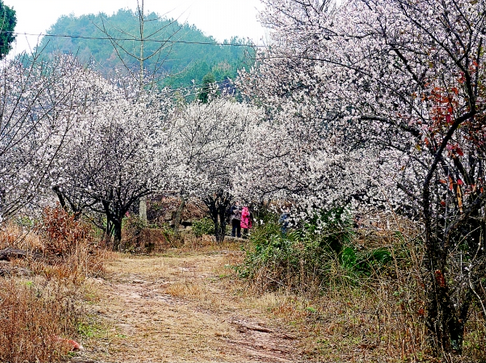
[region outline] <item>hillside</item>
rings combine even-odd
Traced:
[[[135,70],[139,68],[140,39],[144,38],[144,66],[148,73],[156,74],[162,85],[178,88],[201,83],[204,76],[211,72],[217,81],[235,77],[238,69],[249,65],[249,61],[252,50],[244,40],[236,38],[226,41],[221,45],[193,25],[181,24],[175,20],[163,18],[154,13],[146,14],[144,25],[143,36],[140,35],[140,25],[138,15],[131,10],[120,10],[110,17],[105,14],[61,17],[49,30],[38,47],[46,56],[58,52],[76,54],[83,62],[94,61],[101,72],[105,74],[122,65],[110,37],[117,40],[118,52],[127,66]],[[135,57],[127,55],[122,48],[137,56]]]

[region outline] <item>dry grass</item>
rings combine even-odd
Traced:
[[[55,337],[74,337],[76,333],[76,323],[79,317],[79,310],[76,304],[77,297],[75,293],[58,284],[29,281],[0,280],[0,362],[21,362],[30,361],[49,362],[58,361],[68,354],[69,348]]]
[[[106,266],[108,283],[100,282],[96,286],[101,297],[94,307],[94,313],[104,333],[85,343],[88,348],[87,358],[108,361],[132,362],[153,361],[225,361],[229,362],[248,361],[273,362],[279,361],[396,362],[434,361],[429,352],[423,318],[423,299],[419,272],[416,267],[421,264],[421,251],[412,243],[413,239],[403,235],[398,241],[396,234],[381,231],[363,234],[359,242],[366,248],[366,243],[391,246],[395,242],[394,261],[383,274],[370,277],[364,284],[346,283],[345,271],[337,264],[331,271],[335,283],[319,293],[297,294],[286,289],[270,292],[263,291],[239,278],[233,267],[243,262],[242,241],[227,240],[222,246],[214,243],[210,237],[198,239],[185,236],[185,243],[179,248],[168,249],[163,255],[139,256],[119,254]],[[477,361],[482,359],[485,336],[481,318],[477,316],[468,325],[468,342],[465,347],[466,356]],[[259,333],[246,326],[260,325],[272,333]]]
[[[221,292],[227,290],[235,291],[244,289],[244,282],[236,278],[233,267],[242,261],[244,254],[239,250],[240,245],[230,242],[226,242],[222,245],[211,244],[201,243],[203,244],[187,246],[177,249],[172,249],[160,256],[135,256],[119,255],[119,259],[112,262],[106,267],[108,275],[116,273],[119,280],[126,281],[137,281],[164,282],[164,293],[176,298],[181,298],[197,302],[200,306],[215,308],[228,306],[228,300],[220,298]]]
[[[78,339],[78,326],[84,316],[83,306],[85,298],[84,282],[91,276],[98,276],[104,273],[103,260],[108,256],[97,248],[87,226],[58,210],[46,210],[43,222],[34,228],[28,229],[16,224],[3,225],[0,231],[0,249],[11,247],[28,252],[26,257],[4,261],[2,265],[4,276],[0,278],[0,362],[52,362],[64,359],[71,348],[64,339]]]
[[[367,245],[393,247],[393,261],[386,270],[359,283],[347,283],[346,273],[337,261],[330,271],[332,283],[325,290],[308,288],[312,281],[301,281],[308,287],[300,293],[285,288],[270,292],[239,278],[233,267],[243,262],[242,242],[229,239],[222,244],[216,244],[211,237],[196,238],[188,234],[183,236],[180,247],[166,249],[163,254],[144,256],[113,253],[94,254],[91,242],[72,249],[72,253],[38,261],[31,259],[15,261],[16,266],[30,269],[34,274],[28,278],[10,278],[0,283],[1,305],[0,353],[7,340],[13,344],[9,349],[15,356],[0,355],[0,361],[50,361],[60,359],[67,353],[52,340],[52,335],[75,338],[81,329],[82,344],[87,348],[82,357],[102,361],[137,362],[201,361],[210,362],[288,362],[293,361],[328,362],[433,362],[426,339],[420,271],[422,252],[415,242],[413,231],[402,228],[400,235],[384,230],[360,233],[358,243],[367,249]],[[466,330],[465,361],[485,361],[486,332],[483,319],[477,311],[473,311]],[[16,227],[9,227],[0,238],[12,246],[45,253],[45,235],[25,234]],[[87,316],[80,308],[79,301],[88,294],[94,296]],[[12,316],[25,323],[12,325]],[[104,258],[107,262],[103,269],[101,262]],[[107,280],[97,278],[101,273]],[[20,347],[27,353],[21,356]]]
[[[400,310],[393,299],[381,300],[380,292],[374,293],[366,293],[361,290],[352,290],[347,288],[339,291],[329,292],[319,298],[311,299],[293,295],[276,294],[262,295],[259,300],[259,305],[268,309],[272,314],[283,319],[296,329],[302,339],[300,347],[304,356],[311,361],[350,361],[385,362],[422,361],[427,355],[427,346],[425,336],[425,327],[421,322],[411,319],[407,313]]]
[[[24,250],[31,252],[36,251],[43,252],[45,245],[42,240],[40,235],[32,232],[32,228],[26,227],[22,227],[21,225],[13,223],[9,223],[1,226],[0,231],[0,250],[8,247],[12,247]]]
[[[292,348],[278,359],[302,359],[306,361],[397,362],[430,360],[422,317],[418,311],[420,304],[412,290],[415,277],[411,275],[397,282],[393,276],[383,280],[370,281],[367,286],[337,285],[320,295],[296,295],[284,290],[269,293],[256,290],[239,278],[232,267],[242,262],[245,255],[240,250],[241,244],[228,241],[222,246],[202,240],[184,248],[170,250],[160,256],[134,256],[120,255],[106,266],[111,285],[102,287],[109,299],[102,302],[101,316],[110,316],[111,324],[105,342],[110,348],[102,355],[89,356],[98,359],[124,361],[150,361],[152,356],[160,361],[217,361],[216,357],[224,357],[226,361],[252,361],[260,336],[252,345],[252,353],[241,350],[245,344],[240,332],[231,322],[236,320],[264,322],[263,326],[293,337]],[[260,361],[278,361],[277,357],[259,356]],[[239,353],[229,354],[236,346],[230,342],[238,342]],[[157,340],[164,341],[157,349]],[[179,340],[184,336],[184,344]]]

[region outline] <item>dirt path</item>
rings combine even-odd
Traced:
[[[294,362],[299,360],[296,351],[297,339],[275,319],[271,319],[265,313],[265,304],[246,295],[229,266],[242,259],[239,251],[207,251],[198,253],[143,257],[120,256],[107,265],[107,278],[93,281],[94,288],[99,298],[92,307],[93,319],[104,328],[90,328],[86,330],[85,350],[75,361],[112,362]]]

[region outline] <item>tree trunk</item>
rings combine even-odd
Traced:
[[[122,234],[122,219],[115,218],[112,223],[113,223],[113,229],[114,241],[113,248],[115,251],[119,250],[121,244]]]
[[[225,236],[225,232],[222,225],[219,223],[218,222],[217,231],[215,231],[216,242],[218,243],[222,243],[224,240]]]
[[[102,203],[104,211],[106,218],[106,222],[105,237],[107,242],[113,240],[113,250],[116,251],[119,249],[122,235],[122,222],[124,214],[118,213],[122,215],[117,215],[113,213],[110,207],[110,202],[105,200]]]
[[[112,243],[112,236],[113,226],[111,221],[107,216],[106,224],[104,232],[104,240],[107,246],[110,246]]]
[[[225,236],[226,232],[226,211],[230,204],[231,200],[231,196],[227,192],[223,191],[219,191],[203,199],[204,202],[209,209],[210,215],[215,227],[214,233],[216,240],[216,242],[220,243],[224,241]]]
[[[112,214],[107,215],[107,223],[106,227],[105,234],[107,241],[113,239],[113,250],[118,251],[120,247],[122,236],[122,218],[117,217]]]
[[[217,242],[223,243],[226,233],[226,209],[224,205],[219,208],[218,215],[220,220],[219,224],[220,228],[219,235],[220,236],[219,239],[217,237]]]
[[[216,207],[212,206],[208,209],[210,209],[210,215],[212,220],[214,224],[214,233],[215,239],[217,243],[221,243],[224,241],[226,229],[226,224],[224,218],[224,214],[222,220],[219,212],[219,208],[214,208]]]
[[[66,204],[65,199],[61,191],[58,186],[55,186],[51,188],[57,196],[60,204],[63,209],[67,212],[69,212],[69,211]]]
[[[182,212],[186,204],[186,201],[184,197],[181,197],[181,202],[176,212],[174,220],[174,230],[176,237],[179,237],[179,230],[181,219]]]
[[[211,219],[213,220],[215,228],[215,238],[217,243],[223,243],[226,233],[226,210],[229,204],[230,203],[222,203],[217,206],[212,206],[212,209],[210,209],[211,215]]]
[[[464,326],[469,308],[469,301],[465,301],[460,307],[455,307],[450,298],[450,291],[443,273],[439,268],[433,271],[429,271],[432,281],[427,295],[428,299],[428,305],[427,326],[433,337],[432,344],[438,354],[442,353],[448,355],[452,354],[459,355],[462,353],[462,346],[464,334]]]
[[[430,187],[426,185],[424,189],[423,200],[425,231],[425,266],[427,270],[427,312],[426,325],[430,333],[432,346],[436,354],[446,357],[462,354],[465,322],[466,322],[472,296],[470,290],[465,296],[452,298],[453,289],[448,274],[449,259],[454,257],[449,256],[450,239],[457,238],[453,235],[444,235],[446,220],[435,218],[434,223],[430,207]]]
[[[220,234],[220,225],[218,220],[218,216],[217,209],[215,208],[210,208],[210,215],[212,220],[214,224],[214,233],[215,239],[217,243],[222,242],[222,240]]]

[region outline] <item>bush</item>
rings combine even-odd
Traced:
[[[125,252],[136,253],[144,253],[161,252],[166,250],[171,247],[176,247],[180,242],[176,235],[174,233],[173,229],[167,226],[158,227],[148,226],[138,222],[139,221],[138,217],[134,218],[131,218],[126,221],[123,237],[121,244],[121,250]]]
[[[45,248],[44,252],[48,254],[60,256],[68,256],[74,254],[81,244],[88,244],[93,243],[93,239],[92,228],[80,220],[76,219],[74,215],[68,213],[60,207],[54,208],[47,207],[43,211],[42,222],[40,229],[44,238]]]
[[[370,276],[374,273],[380,271],[391,259],[391,255],[387,249],[383,248],[372,250],[361,249],[354,245],[354,230],[351,216],[342,207],[326,212],[316,213],[309,222],[282,235],[278,223],[271,221],[254,229],[250,238],[250,247],[247,251],[245,259],[242,265],[238,266],[240,276],[248,279],[261,291],[283,288],[295,290],[301,293],[322,290],[331,283],[344,282],[350,282],[356,283],[361,278]]]
[[[15,261],[11,264],[25,269],[35,274],[41,275],[49,279],[62,279],[78,285],[82,283],[86,277],[103,275],[104,271],[103,262],[106,256],[106,251],[102,250],[95,241],[93,228],[82,220],[78,220],[60,208],[46,208],[40,222],[32,228],[27,228],[14,223],[7,223],[0,228],[0,249],[11,247],[27,251],[28,258]]]
[[[37,262],[28,267],[35,273],[41,274],[48,278],[61,279],[68,280],[73,283],[78,285],[82,283],[86,277],[93,276],[98,276],[104,273],[103,261],[105,256],[104,251],[99,248],[94,238],[94,232],[92,226],[76,218],[59,207],[57,208],[46,208],[43,213],[42,222],[35,230],[39,236],[42,243],[42,251],[45,257],[42,263]]]
[[[205,217],[201,219],[193,222],[192,229],[193,232],[196,237],[201,237],[204,235],[214,235],[214,223],[210,218],[206,217]]]
[[[322,244],[327,246],[337,253],[340,253],[344,245],[351,245],[354,239],[353,221],[352,217],[345,207],[338,207],[332,209],[329,211],[316,211],[313,215],[308,217],[308,221],[305,225],[303,230],[304,234],[311,238],[319,240]]]
[[[380,272],[388,263],[392,261],[392,256],[390,252],[387,248],[380,248],[369,250],[357,250],[352,246],[348,246],[343,249],[340,255],[340,262],[342,267],[352,275],[357,278],[368,276],[370,276],[374,273]]]

